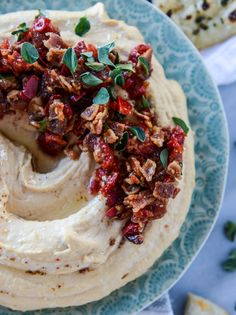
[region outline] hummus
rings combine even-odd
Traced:
[[[127,241],[121,245],[122,236],[121,231],[122,225],[121,221],[111,221],[104,217],[105,198],[100,195],[91,196],[88,188],[95,164],[89,153],[85,152],[75,161],[66,157],[59,160],[47,157],[32,144],[35,136],[34,129],[27,125],[24,115],[18,116],[5,116],[0,122],[0,248],[0,304],[10,308],[25,311],[53,307],[61,307],[84,304],[103,297],[144,273],[173,241],[177,237],[188,210],[194,185],[194,162],[193,135],[191,130],[186,138],[183,162],[183,176],[179,184],[180,192],[175,199],[168,202],[168,210],[164,217],[149,224],[145,232],[144,244],[137,246]],[[109,19],[102,4],[99,3],[83,12],[48,11],[49,17],[61,31],[62,38],[71,44],[76,43],[79,38],[74,32],[74,26],[80,17],[86,15],[91,24],[91,29],[83,38],[85,42],[101,45],[114,40],[119,54],[126,59],[130,50],[137,45],[144,42],[143,37],[135,27],[128,26],[124,22]],[[172,125],[172,116],[177,116],[188,122],[186,100],[182,90],[177,82],[166,79],[161,65],[153,57],[153,71],[150,81],[151,93],[161,125]],[[1,36],[6,38],[22,22],[31,23],[37,11],[27,11],[2,15],[0,21]],[[32,166],[32,154],[36,157],[40,172],[36,172]]]

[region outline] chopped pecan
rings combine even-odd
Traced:
[[[155,173],[156,167],[156,163],[150,159],[147,159],[147,160],[144,165],[140,168],[140,171],[146,180],[149,182],[151,181],[153,176]]]
[[[125,130],[126,126],[127,125],[117,122],[113,122],[111,125],[111,127],[115,134],[119,137],[121,137],[123,134]]]
[[[154,202],[155,198],[153,196],[149,191],[146,190],[141,192],[137,194],[132,194],[128,196],[124,199],[124,205],[125,205],[132,208],[134,213],[145,207],[149,205]]]
[[[19,85],[15,77],[11,76],[13,77],[1,78],[0,79],[0,90],[3,91],[15,90],[16,89],[20,86]]]
[[[65,49],[51,48],[50,49],[47,54],[46,57],[48,61],[49,62],[55,66],[60,66],[63,56],[65,52]]]
[[[138,177],[141,177],[142,175],[141,171],[140,168],[141,170],[141,165],[139,161],[134,157],[131,157],[129,160],[129,161],[131,168]]]
[[[168,174],[173,176],[178,179],[180,179],[182,174],[182,169],[180,165],[177,161],[173,161],[168,165],[167,170],[167,172]]]
[[[103,105],[100,105],[99,111],[98,113],[92,122],[90,123],[89,124],[88,128],[89,128],[91,132],[98,135],[102,133],[103,127],[104,122],[108,115],[108,107]]]
[[[178,193],[180,190],[181,189],[177,188],[174,182],[159,182],[159,181],[155,183],[155,187],[153,192],[153,196],[156,198],[175,198]]]
[[[157,147],[162,147],[164,142],[164,138],[165,136],[164,132],[160,127],[154,126],[152,131],[151,140]]]
[[[88,107],[81,113],[81,118],[82,118],[87,121],[92,121],[96,116],[99,110],[99,105],[92,105]]]
[[[116,135],[113,130],[109,128],[104,134],[104,138],[106,142],[111,144],[116,142],[119,138]]]
[[[31,122],[34,121],[39,121],[43,118],[45,114],[41,97],[36,97],[32,98],[28,106],[29,121]]]

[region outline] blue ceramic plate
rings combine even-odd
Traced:
[[[138,27],[144,36],[146,41],[152,45],[156,57],[164,67],[167,77],[177,80],[181,85],[187,97],[188,103],[188,109],[191,125],[195,133],[196,181],[196,185],[190,210],[181,230],[180,236],[165,252],[149,271],[141,277],[103,299],[97,302],[78,307],[30,312],[30,314],[40,313],[44,314],[57,313],[83,315],[94,315],[98,314],[107,315],[125,315],[136,312],[153,301],[173,285],[186,269],[195,256],[206,239],[215,222],[220,207],[224,189],[228,157],[228,136],[225,116],[219,95],[196,50],[179,29],[164,15],[147,2],[143,0],[103,0],[109,15],[113,18],[123,20],[129,24]],[[72,0],[37,0],[33,1],[25,0],[0,0],[0,13],[20,10],[35,9],[78,10],[84,9],[96,3],[96,0],[82,0],[78,1]],[[0,307],[0,315],[18,314],[17,313]]]

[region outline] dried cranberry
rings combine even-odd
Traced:
[[[53,25],[51,20],[43,16],[40,16],[34,21],[33,26],[33,31],[39,32],[40,33],[55,32],[57,31],[55,27]]]
[[[59,135],[54,134],[49,132],[46,132],[39,135],[37,140],[39,145],[44,152],[50,155],[56,155],[62,151],[66,144],[66,141]]]
[[[109,218],[111,218],[116,217],[116,216],[118,212],[116,207],[112,207],[108,209],[107,209],[105,213],[105,215]]]
[[[138,59],[138,57],[145,53],[147,50],[151,48],[151,46],[146,44],[141,44],[132,49],[129,55],[129,60],[133,62],[133,63],[137,63]]]
[[[35,75],[31,75],[27,81],[25,83],[23,87],[23,90],[20,95],[24,100],[31,100],[32,98],[36,96],[38,88],[39,80],[39,78]]]
[[[101,190],[101,191],[104,196],[108,196],[106,195],[113,189],[117,182],[119,175],[119,173],[115,172],[113,174],[106,176],[105,184],[104,185]]]
[[[120,97],[118,97],[117,100],[117,107],[119,108],[117,108],[119,112],[120,113],[124,115],[130,115],[132,111],[132,106],[129,102],[125,100]]]
[[[81,53],[84,52],[88,51],[87,50],[87,49],[86,45],[84,41],[79,41],[74,48],[74,50],[78,58],[79,58]]]

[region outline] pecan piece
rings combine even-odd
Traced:
[[[177,161],[173,161],[168,165],[167,170],[167,172],[168,174],[173,176],[178,179],[180,179],[182,174],[182,169],[180,165]]]
[[[162,147],[164,142],[164,138],[165,134],[164,133],[160,127],[155,126],[154,125],[153,130],[151,137],[151,141],[158,147]]]
[[[155,173],[156,167],[156,163],[150,159],[147,159],[147,160],[144,165],[140,168],[140,171],[148,183],[149,182],[153,179],[152,178]]]
[[[111,144],[116,142],[119,138],[116,135],[113,130],[109,128],[104,134],[104,138],[106,142]]]
[[[81,117],[85,120],[88,121],[92,121],[96,116],[99,110],[99,105],[92,105],[88,107],[81,113]]]

